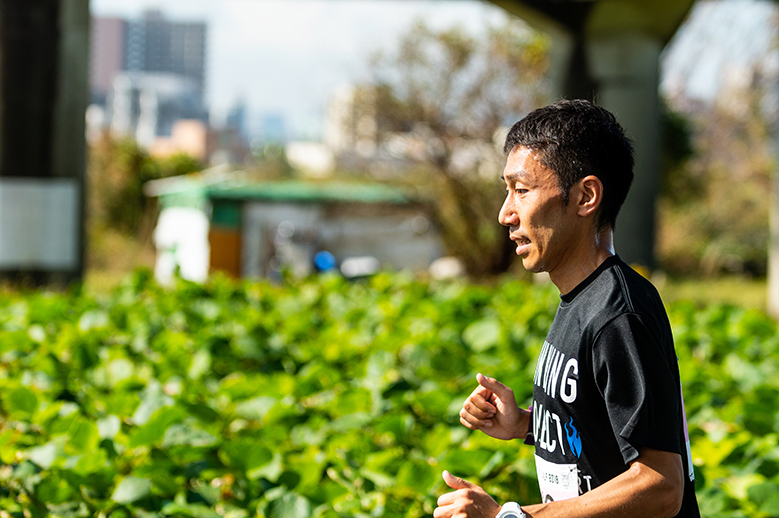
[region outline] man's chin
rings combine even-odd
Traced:
[[[545,271],[541,265],[537,262],[530,259],[526,257],[523,257],[522,260],[523,267],[530,273],[541,273]]]

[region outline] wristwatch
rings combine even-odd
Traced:
[[[526,514],[522,511],[518,503],[514,502],[506,502],[501,508],[496,518],[526,518]]]

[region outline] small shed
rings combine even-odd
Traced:
[[[390,269],[425,270],[444,253],[443,243],[429,204],[412,198],[399,189],[384,185],[363,183],[295,181],[252,181],[246,174],[210,171],[146,183],[146,193],[159,199],[161,208],[155,235],[157,250],[156,278],[166,283],[177,269],[184,278],[201,281],[212,271],[222,271],[234,277],[262,277],[278,275],[285,268],[300,277],[333,266],[363,264],[350,271],[367,273],[364,265],[371,264]],[[318,262],[324,255],[330,259]]]

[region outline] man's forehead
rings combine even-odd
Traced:
[[[538,152],[530,148],[522,146],[516,146],[508,155],[506,164],[501,178],[505,180],[519,180],[533,173],[528,169],[537,169],[540,167],[545,168],[542,163]]]

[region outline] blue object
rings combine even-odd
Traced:
[[[581,455],[582,449],[582,442],[581,437],[579,432],[573,423],[573,419],[571,416],[570,422],[565,424],[567,438],[569,446],[571,450],[578,459]]]
[[[327,251],[319,251],[315,256],[314,261],[315,265],[318,270],[323,272],[328,271],[333,269],[337,267],[336,260],[333,254]]]

